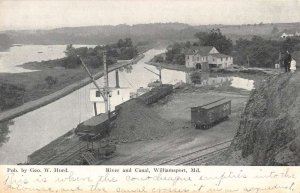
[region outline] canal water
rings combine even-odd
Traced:
[[[74,128],[81,122],[91,118],[94,114],[93,104],[90,101],[90,93],[95,87],[92,83],[52,103],[16,118],[6,124],[2,122],[2,132],[0,140],[4,141],[0,147],[0,164],[13,164],[26,162],[27,156],[36,150],[42,147],[61,135]],[[110,107],[112,111],[115,106],[124,102],[130,99],[130,94],[136,92],[140,87],[146,88],[149,83],[158,79],[157,75],[153,74],[145,69],[145,67],[153,71],[158,71],[156,67],[144,64],[154,56],[164,51],[152,49],[145,53],[145,57],[136,64],[119,70],[120,89],[115,89],[116,81],[115,72],[109,73],[109,83],[112,91],[110,99]],[[248,90],[253,89],[253,80],[244,79],[239,77],[212,77],[206,75],[201,84],[205,85],[210,84],[218,84],[221,82],[228,82],[231,86]],[[174,84],[181,81],[186,82],[190,82],[190,74],[181,71],[162,69],[162,83]],[[98,113],[104,112],[104,103],[97,103]],[[103,87],[103,77],[96,81]],[[60,52],[56,57],[63,57]]]

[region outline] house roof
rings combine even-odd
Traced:
[[[210,51],[215,47],[211,46],[191,46],[189,49],[184,52],[187,55],[191,55],[198,54],[202,56],[204,56],[208,55]]]
[[[197,53],[203,56],[206,55],[208,55],[210,51],[215,47],[212,46],[203,46],[199,47],[199,49],[197,51]]]
[[[218,58],[222,58],[231,57],[231,56],[219,53],[214,53],[216,54],[209,54],[212,56]]]

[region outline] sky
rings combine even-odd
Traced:
[[[218,24],[251,24],[263,22],[264,23],[273,23],[300,22],[300,0],[0,0],[0,30],[45,29],[64,27],[103,25],[133,24],[165,22],[176,22],[185,23],[193,25]]]

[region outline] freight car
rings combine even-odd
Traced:
[[[172,92],[173,90],[173,85],[169,84],[161,84],[163,85],[154,88],[140,96],[137,98],[146,104],[148,105],[156,102],[160,99],[166,96]]]
[[[75,132],[75,134],[81,137],[81,139],[90,141],[97,138],[102,138],[108,135],[110,131],[110,128],[112,121],[116,119],[116,111],[114,111],[110,113],[110,118],[108,118],[108,114],[106,113],[100,114],[89,119],[79,124],[76,128],[74,132]]]
[[[226,119],[231,113],[231,100],[225,99],[224,98],[219,100],[212,102],[214,103],[210,103],[197,107],[192,107],[191,110],[191,121],[195,128],[206,129],[210,128],[212,126],[217,123]]]

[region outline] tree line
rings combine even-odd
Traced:
[[[258,36],[253,36],[252,40],[241,39],[237,40],[235,45],[233,54],[234,58],[234,63],[241,65],[245,65],[253,67],[263,67],[270,68],[274,67],[274,63],[279,63],[279,56],[285,54],[287,50],[291,53],[295,51],[300,50],[300,38],[295,37],[291,37],[281,40],[269,40],[262,38]]]
[[[118,42],[113,44],[110,44],[102,46],[97,46],[94,48],[80,47],[82,48],[74,48],[72,44],[68,45],[67,46],[65,53],[66,53],[66,57],[61,60],[61,65],[66,68],[76,68],[80,66],[81,62],[78,56],[80,56],[87,65],[93,68],[95,68],[99,67],[103,65],[103,58],[102,54],[105,50],[107,61],[107,65],[109,65],[113,64],[117,62],[117,60],[129,60],[137,56],[138,52],[136,46],[133,46],[133,44],[131,40],[131,38],[125,38],[124,40],[122,39],[118,40]]]
[[[175,43],[169,46],[167,49],[165,60],[162,56],[158,56],[154,58],[154,62],[164,62],[172,64],[185,65],[185,51],[189,49],[193,46],[213,46],[221,53],[233,56],[234,60],[234,64],[243,65],[248,65],[252,67],[273,67],[275,63],[279,63],[279,55],[284,54],[287,50],[291,53],[294,51],[300,50],[300,38],[296,37],[289,37],[285,39],[275,40],[271,40],[265,39],[259,36],[253,36],[251,40],[239,38],[234,45],[232,41],[221,33],[220,29],[213,29],[208,32],[199,32],[194,35],[199,40],[192,43],[188,41],[184,43]]]

